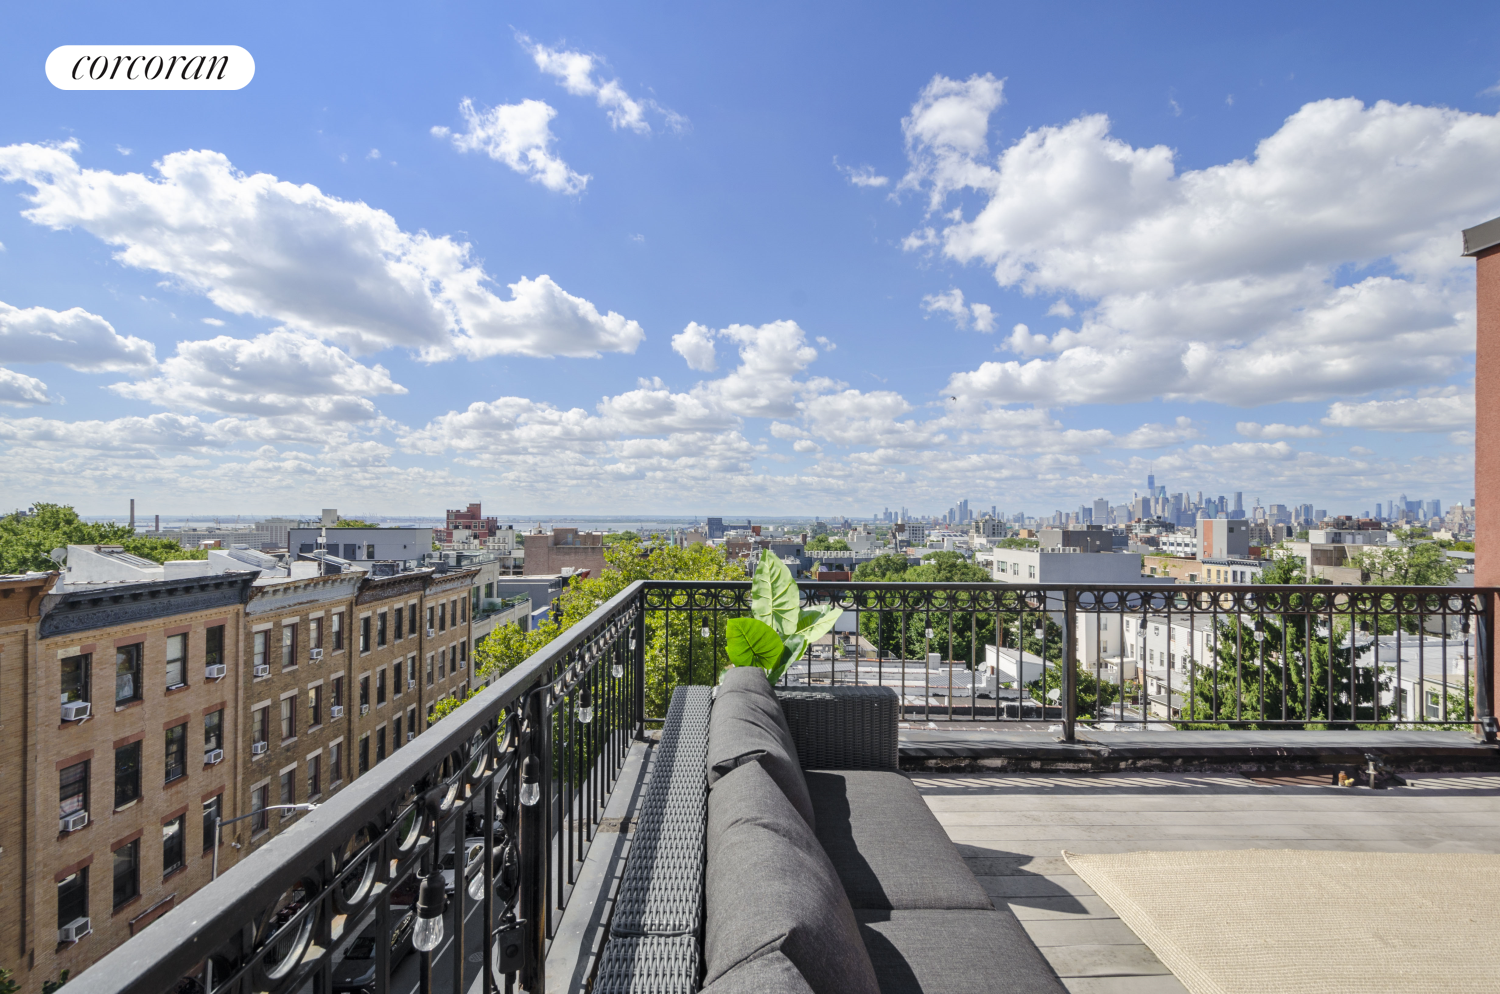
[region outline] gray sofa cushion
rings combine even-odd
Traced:
[[[784,794],[759,763],[748,763],[723,776],[710,794],[707,833],[705,956],[705,985],[712,984],[738,966],[779,945],[780,952],[797,968],[815,994],[875,994],[878,986],[853,913],[836,873],[811,829],[798,816]]]
[[[993,909],[993,905],[910,780],[899,772],[838,770],[834,771],[804,771],[816,819],[816,835],[828,854],[854,909]]]
[[[774,694],[764,670],[753,666],[733,666],[725,669],[722,675],[715,696],[727,693],[742,692],[754,693],[774,700]]]
[[[801,974],[787,957],[778,948],[741,963],[704,989],[700,994],[815,994]]]
[[[1066,989],[1010,911],[941,910],[884,911],[866,910],[857,912],[861,932],[884,994],[1065,994]]]
[[[764,696],[752,691],[720,691],[711,710],[707,759],[709,784],[712,788],[719,779],[743,764],[758,761],[781,789],[806,824],[811,828],[814,824],[814,813],[797,755],[778,703],[773,696]]]

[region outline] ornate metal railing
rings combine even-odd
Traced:
[[[676,685],[713,683],[726,664],[725,624],[749,612],[749,583],[638,581],[165,916],[73,980],[69,991],[150,994],[176,990],[329,994],[337,987],[371,991],[541,991],[547,952],[631,743],[662,715]],[[1068,739],[1080,722],[1210,727],[1306,728],[1473,727],[1492,739],[1494,588],[1470,588],[804,583],[805,604],[838,604],[848,615],[787,671],[788,684],[857,683],[897,687],[908,718],[995,723],[1057,722]],[[358,951],[368,953],[367,976],[354,977]]]

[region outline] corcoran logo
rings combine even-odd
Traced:
[[[246,49],[232,45],[64,45],[53,50],[47,59],[45,69],[49,81],[61,90],[237,90],[247,85],[254,76],[254,60]]]

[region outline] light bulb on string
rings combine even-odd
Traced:
[[[593,720],[594,714],[590,690],[586,683],[582,688],[577,715],[579,722],[583,724],[588,724]]]
[[[617,679],[623,676],[624,672],[623,664],[617,659],[612,663],[611,670],[612,676]]]
[[[413,945],[418,950],[429,952],[438,946],[444,935],[443,915],[447,902],[445,888],[441,875],[434,872],[422,877],[417,900],[417,920],[413,935]]]
[[[475,901],[481,900],[485,891],[484,882],[484,874],[482,871],[474,875],[468,886],[468,893],[470,898]]]
[[[540,800],[541,792],[535,776],[535,757],[528,756],[523,763],[519,796],[520,803],[525,806],[534,806]]]

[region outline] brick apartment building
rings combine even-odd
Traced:
[[[603,534],[599,532],[580,532],[577,528],[559,527],[549,532],[534,531],[525,536],[524,576],[558,575],[566,569],[573,571],[590,570],[589,576],[599,577],[605,568],[603,548]]]
[[[434,540],[445,544],[454,542],[454,530],[470,531],[473,540],[480,543],[494,536],[500,529],[497,516],[484,517],[481,503],[470,503],[465,510],[450,509],[446,511],[445,528],[434,530]]]

